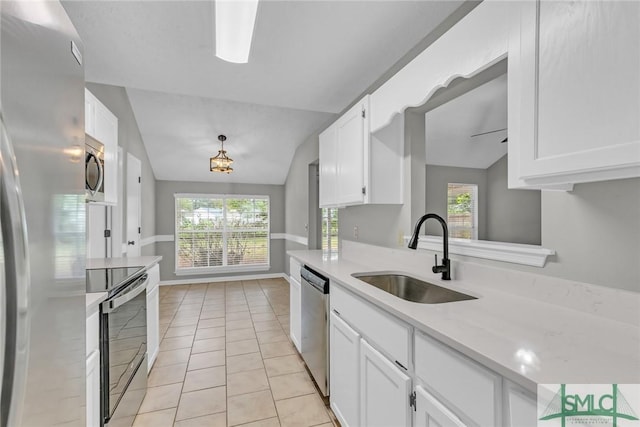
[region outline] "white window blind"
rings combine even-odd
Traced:
[[[334,252],[338,250],[338,208],[322,208],[322,248],[325,252],[329,250]]]
[[[477,239],[478,231],[477,226],[478,222],[477,213],[477,185],[472,184],[448,183],[448,189],[447,212],[447,220],[449,231],[449,237],[469,239]]]
[[[215,195],[185,195],[177,194],[175,200],[176,238],[176,272],[191,271],[195,273],[225,269],[241,269],[245,267],[269,266],[269,198],[265,196]]]

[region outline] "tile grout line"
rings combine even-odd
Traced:
[[[276,400],[273,394],[272,385],[272,378],[287,375],[287,372],[273,377],[266,376],[266,368],[264,364],[265,360],[261,345],[258,339],[258,332],[256,329],[254,315],[263,313],[252,313],[251,308],[255,307],[250,303],[250,300],[255,300],[258,293],[254,291],[260,291],[259,295],[265,298],[270,308],[271,314],[275,316],[280,328],[261,332],[276,331],[285,334],[287,340],[281,342],[292,345],[290,338],[284,330],[281,320],[275,312],[274,302],[267,291],[273,290],[277,293],[279,286],[265,288],[260,281],[256,280],[254,285],[250,285],[243,280],[239,286],[234,283],[235,286],[230,287],[225,283],[222,294],[222,299],[224,306],[224,350],[225,392],[225,415],[226,424],[229,425],[229,408],[227,404],[229,399],[228,388],[228,370],[227,359],[228,355],[227,348],[227,305],[229,297],[237,293],[236,291],[242,291],[243,302],[248,309],[249,317],[259,351],[260,358],[262,363],[262,368],[258,368],[263,370],[267,379],[268,389],[276,412],[275,417],[280,424],[281,418],[276,404]],[[198,318],[195,326],[194,335],[192,340],[186,365],[185,372],[182,383],[180,397],[178,401],[173,419],[174,425],[177,421],[177,409],[180,405],[184,391],[184,387],[186,380],[186,376],[190,371],[188,369],[191,357],[194,355],[193,350],[196,340],[196,336],[200,325],[202,313],[210,289],[208,284],[205,288],[202,296],[198,300],[200,308]],[[193,291],[201,289],[202,285],[188,285],[189,287],[182,295],[179,302],[167,327],[167,331],[171,327],[171,323],[175,320],[177,315],[184,303],[192,306],[194,298],[188,298]],[[247,423],[239,424],[236,427],[273,418],[268,416],[267,417],[249,421]],[[313,392],[296,396],[292,396],[282,400],[292,399],[298,397],[318,394],[315,390]],[[186,418],[181,421],[198,418],[221,413],[216,411],[215,413]],[[329,418],[329,423],[333,423],[333,419],[330,414],[327,414]],[[289,312],[280,314],[282,316],[290,316]],[[166,333],[164,333],[161,341],[165,339]],[[316,426],[321,425],[325,423],[314,424],[313,425]],[[272,357],[286,357],[286,355]],[[201,296],[201,291],[196,293]],[[295,352],[293,356],[299,356]],[[193,369],[194,372],[200,369]],[[176,364],[164,365],[171,366]],[[212,298],[214,301],[218,298]]]

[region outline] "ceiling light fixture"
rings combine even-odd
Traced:
[[[221,143],[221,148],[216,156],[210,158],[210,172],[221,172],[229,174],[234,170],[231,166],[234,160],[227,156],[226,152],[224,149],[224,141],[227,139],[225,135],[219,135],[218,139]]]
[[[216,56],[226,61],[234,63],[247,63],[250,51],[258,4],[258,0],[215,0],[215,26],[216,48]]]

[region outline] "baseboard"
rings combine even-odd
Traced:
[[[178,280],[160,281],[159,285],[163,286],[206,283],[231,281],[254,280],[276,278],[283,278],[288,281],[288,279],[285,273],[269,273],[267,274],[243,275],[225,276],[221,276],[205,278],[184,279]]]
[[[159,345],[154,352],[153,354],[149,355],[148,369],[148,373],[149,373],[153,366],[158,355],[159,351]]]

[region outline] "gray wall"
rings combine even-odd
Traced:
[[[447,218],[447,183],[461,183],[476,184],[478,188],[478,239],[482,240],[541,245],[541,192],[536,190],[520,190],[508,189],[507,156],[505,155],[487,169],[464,168],[433,165],[426,165],[426,211],[435,213]],[[442,230],[438,223],[434,221],[425,223],[427,235],[442,235]]]
[[[475,184],[478,188],[478,239],[483,240],[487,240],[487,206],[488,202],[487,179],[487,169],[465,168],[434,165],[426,165],[426,211],[440,215],[446,220],[447,216],[448,183],[456,183]],[[425,223],[426,230],[426,234],[442,236],[442,229],[439,223],[430,220]],[[504,188],[506,191],[506,182]]]
[[[175,235],[175,193],[216,194],[264,195],[270,196],[270,233],[283,233],[285,229],[285,190],[283,185],[242,184],[174,181],[166,181],[158,180],[156,184],[156,200],[155,204],[157,235]],[[160,266],[160,275],[162,281],[195,279],[212,277],[229,276],[230,273],[175,276],[175,241],[156,243],[157,255],[164,256]],[[284,269],[285,244],[283,239],[272,240],[270,242],[270,269],[266,271],[241,273],[233,273],[234,276],[274,273],[282,273]]]
[[[284,187],[285,197],[285,232],[292,235],[309,238],[309,232],[306,227],[309,222],[309,205],[310,207],[309,194],[310,182],[309,165],[317,161],[319,157],[318,132],[309,137],[306,141],[297,148],[291,163]],[[305,250],[308,246],[287,240],[285,243],[285,251],[292,250]],[[285,256],[283,271],[289,275],[289,257]]]
[[[573,193],[546,191],[542,192],[542,245],[557,250],[557,259],[541,270],[544,274],[617,288],[621,288],[640,292],[640,178],[575,185]]]
[[[487,169],[487,197],[486,202],[487,206],[486,227],[485,239],[488,240],[537,245],[541,245],[541,192],[536,190],[522,190],[508,189],[507,156],[505,155]]]
[[[126,92],[123,87],[92,83],[87,83],[86,87],[118,118],[118,145],[123,148],[123,182],[126,183],[127,163],[126,153],[129,152],[140,160],[142,165],[142,198],[141,202],[142,218],[141,237],[146,238],[156,235],[155,199],[156,195],[156,180],[132,109]],[[126,197],[123,197],[122,215],[123,221],[123,232],[122,241],[126,243]],[[155,255],[155,250],[154,244],[142,246],[142,255]]]
[[[318,134],[314,134],[296,149],[284,186],[285,190],[285,233],[303,237],[308,237],[308,230],[306,229],[309,219],[309,165],[317,161],[319,157],[318,144]]]

